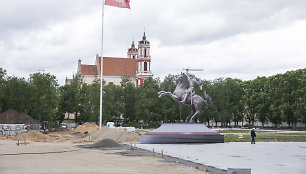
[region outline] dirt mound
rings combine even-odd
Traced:
[[[23,133],[18,135],[11,139],[20,140],[25,140],[40,141],[44,142],[51,139],[52,138],[47,135],[43,134],[39,131],[38,130],[35,130],[31,131],[27,133]]]
[[[0,124],[39,124],[39,121],[32,118],[30,116],[23,112],[17,112],[16,110],[10,109],[0,114]]]
[[[85,124],[78,126],[75,130],[74,128],[73,132],[78,132],[83,133],[87,132],[90,133],[97,130],[99,127],[99,126],[95,124],[85,123]]]
[[[117,148],[122,146],[114,141],[115,140],[110,139],[106,138],[108,139],[104,139],[91,145],[92,148]]]
[[[91,137],[97,141],[99,141],[105,139],[111,139],[117,142],[118,143],[125,143],[138,142],[140,141],[140,137],[138,134],[131,132],[129,132],[121,128],[114,128],[104,127],[100,130],[98,130],[89,134]]]

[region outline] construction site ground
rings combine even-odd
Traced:
[[[184,173],[188,174],[193,173],[204,173],[203,171],[190,167],[185,166],[174,162],[165,162],[161,157],[137,156],[131,156],[121,155],[117,152],[126,152],[130,149],[120,150],[104,150],[84,148],[79,147],[75,144],[67,143],[60,143],[30,142],[30,144],[24,145],[16,146],[16,141],[8,140],[2,140],[0,144],[0,173],[11,174],[55,174],[53,173],[62,174],[98,174],[103,173],[116,174],[120,174],[124,173],[128,174],[147,173],[151,174],[162,173],[171,173],[175,174],[180,173]]]
[[[104,127],[100,131],[96,125],[86,124],[72,130],[65,130],[50,132],[47,134],[43,134],[39,131],[33,131],[15,136],[5,137],[0,137],[0,173],[11,174],[52,174],[56,173],[61,174],[94,174],[107,173],[114,174],[129,173],[133,174],[138,173],[176,173],[211,173],[205,168],[201,168],[190,165],[184,165],[177,161],[165,160],[165,158],[150,152],[150,155],[144,155],[138,152],[142,150],[133,149],[130,145],[135,143],[139,143],[139,135],[135,133],[126,131],[122,129],[113,129]],[[114,143],[108,141],[102,142],[107,139],[114,140]]]

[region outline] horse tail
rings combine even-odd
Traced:
[[[207,100],[205,100],[207,104],[212,104],[213,103],[211,97],[205,92],[207,91],[203,91],[203,94],[206,99]]]

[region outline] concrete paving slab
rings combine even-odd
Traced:
[[[137,144],[137,147],[151,151],[153,150],[159,154],[162,150],[164,154],[186,160],[226,170],[229,168],[251,168],[252,174],[286,174],[290,173],[297,174],[306,174],[306,142],[259,142],[254,145],[247,142],[234,142],[232,143],[204,144]]]

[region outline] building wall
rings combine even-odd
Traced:
[[[122,77],[120,76],[103,76],[103,80],[107,83],[110,83],[111,82],[115,84],[116,85],[121,85],[121,83]],[[136,81],[135,77],[129,77],[131,78],[131,82],[135,85],[136,85]]]
[[[116,85],[121,85],[121,83],[122,77],[120,76],[103,76],[103,79],[107,84],[111,82],[115,84]],[[88,84],[92,84],[97,80],[97,76],[82,76],[82,82]],[[131,81],[135,86],[136,84],[136,78],[134,77],[130,77]],[[99,78],[100,80],[100,77]]]
[[[116,85],[122,85],[120,84],[121,80],[121,77],[119,76],[103,76],[103,79],[107,84],[111,82],[115,84]]]
[[[74,113],[70,113],[66,112],[64,118],[66,120],[74,120],[75,118],[75,114]]]
[[[83,83],[89,84],[93,84],[96,79],[97,81],[97,76],[91,75],[92,76],[87,75],[83,76],[85,75],[82,75],[82,79]]]

